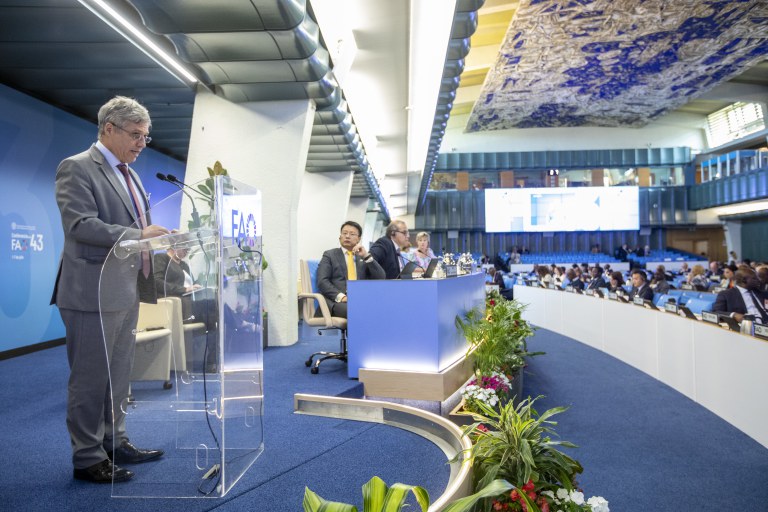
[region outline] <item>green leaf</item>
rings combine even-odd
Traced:
[[[357,508],[351,505],[338,502],[333,502],[325,500],[309,489],[305,487],[305,493],[303,501],[303,508],[305,512],[357,512]]]
[[[505,480],[498,479],[493,481],[476,493],[471,495],[454,501],[444,508],[442,512],[469,512],[479,499],[495,497],[514,489],[514,486]]]
[[[383,508],[384,501],[388,491],[388,488],[386,484],[381,478],[374,476],[366,483],[362,487],[363,500],[364,506],[363,508],[364,512],[380,512]]]

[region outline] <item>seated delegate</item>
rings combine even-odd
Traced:
[[[734,275],[733,280],[734,286],[718,293],[712,308],[713,312],[727,314],[740,323],[746,315],[751,315],[759,322],[764,324],[768,323],[768,316],[765,305],[765,297],[760,288],[760,281],[756,274],[746,269],[740,269]]]
[[[644,300],[652,300],[653,298],[654,292],[647,283],[647,275],[644,270],[634,269],[631,274],[633,288],[630,290],[629,297],[631,301],[636,297],[640,297]]]
[[[425,232],[419,232],[416,237],[416,249],[410,252],[412,260],[422,269],[426,269],[432,259],[436,257],[430,246],[430,235]]]
[[[340,247],[324,251],[316,273],[318,291],[325,297],[332,316],[347,318],[347,284],[349,280],[368,279],[384,279],[386,275],[385,271],[360,242],[362,228],[357,222],[347,221],[341,227],[339,239]]]

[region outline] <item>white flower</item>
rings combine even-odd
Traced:
[[[561,488],[557,490],[556,494],[558,499],[563,500],[567,500],[569,496],[568,490],[563,488]]]
[[[584,503],[584,497],[583,493],[575,491],[571,491],[569,497],[571,501],[578,505],[583,505]]]
[[[541,491],[540,494],[548,497],[552,499],[554,499],[554,493],[550,490],[544,490],[546,491]]]
[[[608,501],[602,497],[598,496],[596,497],[592,497],[586,502],[591,508],[593,512],[609,512]]]

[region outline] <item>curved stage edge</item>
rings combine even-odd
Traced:
[[[349,420],[377,423],[399,428],[412,432],[432,442],[444,452],[448,461],[457,455],[471,448],[471,443],[458,426],[445,418],[423,410],[404,405],[380,401],[305,394],[294,394],[294,409],[297,414],[314,415]],[[472,480],[471,475],[471,466],[468,460],[462,458],[461,462],[451,463],[449,481],[443,494],[430,505],[428,512],[438,512],[451,502],[471,493]]]

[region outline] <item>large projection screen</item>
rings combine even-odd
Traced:
[[[536,188],[485,189],[485,210],[486,232],[543,232],[566,231],[619,231],[639,229],[639,187],[617,187]]]

